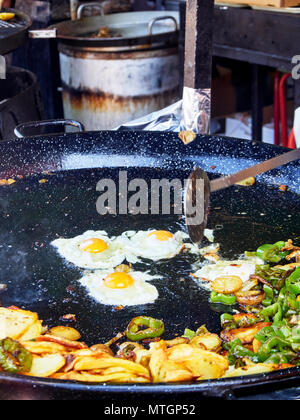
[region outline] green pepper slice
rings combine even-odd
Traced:
[[[300,293],[300,267],[298,267],[286,280],[286,288],[289,292],[294,294],[295,295],[299,295]]]
[[[287,256],[287,252],[281,252],[281,249],[285,246],[285,242],[281,241],[271,245],[273,244],[265,244],[259,247],[256,252],[257,257],[258,257],[265,261],[265,262],[274,263],[278,263],[284,258]]]
[[[210,298],[210,302],[213,303],[228,305],[230,305],[231,306],[236,304],[236,297],[233,295],[227,295],[219,293],[213,291],[211,294]]]
[[[32,364],[32,357],[31,353],[22,346],[19,342],[9,338],[7,338],[0,341],[0,365],[2,369],[6,372],[13,373],[22,373],[29,372],[31,368]]]
[[[125,332],[128,339],[132,341],[138,341],[160,337],[164,333],[165,329],[164,323],[162,320],[158,320],[150,317],[144,316],[140,316],[133,319],[128,326]]]

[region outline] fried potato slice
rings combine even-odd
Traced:
[[[21,344],[29,351],[33,354],[39,355],[40,354],[52,354],[59,353],[63,354],[68,352],[68,349],[60,344],[48,342],[26,341],[20,341]]]
[[[188,344],[183,344],[168,348],[167,347],[165,342],[162,341],[154,344],[149,365],[153,381],[154,382],[181,382],[193,380],[217,379],[224,375],[229,366],[227,358],[221,356],[216,353],[194,347]]]
[[[49,335],[47,334],[48,335],[43,335],[39,337],[37,337],[37,341],[44,342],[56,343],[61,345],[67,348],[72,349],[84,349],[89,347],[84,343],[68,340],[65,338],[54,336]]]
[[[216,292],[218,293],[227,294],[232,294],[238,291],[242,288],[243,284],[243,282],[241,278],[237,276],[223,276],[215,279],[211,284],[212,289]]]
[[[141,365],[130,361],[113,357],[104,354],[102,355],[97,355],[89,357],[79,357],[74,366],[74,371],[80,371],[102,369],[106,369],[115,367],[122,368],[126,372],[135,375],[144,377],[150,380],[150,375],[148,369]]]
[[[294,367],[294,365],[273,364],[255,363],[254,363],[247,359],[244,359],[244,362],[246,362],[246,366],[239,368],[233,369],[227,372],[223,377],[224,378],[229,378],[233,377],[250,375],[261,374],[287,368]]]
[[[21,337],[28,331],[30,327],[38,321],[38,315],[32,312],[19,309],[12,309],[0,307],[0,340],[8,337],[17,340]]]
[[[183,344],[174,347],[168,350],[168,359],[176,362],[187,368],[187,369],[193,373],[193,376],[199,380],[211,379],[215,379],[219,378],[224,375],[227,370],[229,366],[227,358],[224,357],[216,353],[205,350],[194,348],[192,346]]]
[[[48,334],[52,336],[52,335],[58,337],[72,341],[76,341],[80,340],[81,336],[81,334],[75,329],[71,327],[62,326],[58,326],[51,329],[50,330]]]
[[[41,335],[43,330],[42,323],[41,321],[36,321],[27,331],[26,333],[19,338],[20,340],[27,341],[35,339]]]
[[[96,383],[149,383],[150,379],[144,377],[136,376],[132,374],[128,373],[112,373],[107,375],[103,374],[100,375],[91,373],[71,371],[67,373],[57,373],[53,375],[52,374],[52,378],[63,380],[67,380],[83,382]]]
[[[242,181],[236,183],[235,185],[242,186],[253,186],[256,182],[256,178],[254,177],[250,177]]]
[[[222,342],[219,336],[216,334],[207,333],[199,336],[194,337],[189,343],[192,347],[201,348],[208,351],[217,352],[221,349]]]
[[[60,353],[51,354],[45,355],[41,357],[34,355],[32,365],[30,372],[28,374],[29,376],[42,377],[49,377],[60,370],[65,365],[66,361],[64,357]]]
[[[255,335],[262,329],[268,326],[273,325],[271,323],[261,322],[251,327],[245,328],[241,328],[229,330],[223,330],[221,333],[221,337],[224,341],[229,342],[234,340],[238,338],[240,339],[243,345],[248,344],[252,344]]]

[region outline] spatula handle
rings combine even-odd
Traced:
[[[291,151],[271,159],[258,164],[234,174],[211,181],[210,186],[212,192],[218,191],[229,187],[248,178],[253,177],[284,165],[296,160],[300,159],[300,149],[296,149]]]

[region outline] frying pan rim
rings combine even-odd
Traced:
[[[19,374],[12,374],[0,373],[0,383],[5,384],[43,386],[51,388],[59,388],[65,390],[77,391],[102,392],[106,394],[121,394],[128,391],[133,391],[136,393],[149,394],[167,392],[175,392],[181,394],[185,393],[209,391],[212,395],[217,390],[224,393],[228,391],[233,392],[238,389],[256,386],[278,384],[279,380],[283,381],[293,381],[300,378],[300,365],[292,368],[283,369],[266,373],[215,379],[205,380],[197,382],[177,383],[151,383],[143,384],[139,383],[125,384],[95,383],[34,377],[32,376],[23,376]]]
[[[143,393],[160,393],[168,391],[172,391],[180,393],[189,392],[199,392],[204,391],[212,393],[219,389],[224,393],[235,388],[265,385],[269,385],[281,383],[282,381],[295,380],[299,379],[300,373],[300,366],[294,368],[290,368],[265,374],[259,374],[248,376],[242,376],[231,378],[223,378],[215,380],[203,381],[199,383],[187,384],[188,383],[178,384],[106,384],[108,385],[74,382],[45,378],[41,378],[0,373],[0,382],[3,384],[27,384],[35,386],[41,385],[51,388],[59,388],[67,390],[87,391],[109,393],[122,393],[128,389],[131,391]],[[63,144],[66,139],[66,147],[68,147],[67,140],[73,137],[76,138],[82,134],[74,134],[70,133],[61,135],[51,136],[50,139],[60,138]],[[27,140],[33,145],[37,139],[39,145],[43,140],[47,140],[47,136],[39,136],[21,139],[25,145]],[[267,144],[266,151],[286,151],[285,147]],[[197,139],[214,138],[229,140],[233,138],[224,136],[210,136],[200,135]],[[83,133],[85,135],[93,135],[109,133],[111,135],[112,131],[103,131],[99,132],[92,131]],[[13,144],[14,140],[6,140],[0,143],[8,145]],[[240,146],[246,141],[242,139],[234,139]],[[249,140],[249,144],[255,145],[259,145],[262,143]],[[166,133],[156,132],[147,132],[155,137],[156,133],[162,135]],[[168,133],[175,137],[178,133]],[[127,133],[133,133],[129,129]],[[97,141],[96,137],[93,141]]]

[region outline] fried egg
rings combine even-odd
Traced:
[[[158,261],[164,259],[170,259],[179,254],[184,249],[185,249],[192,253],[201,253],[201,250],[193,244],[189,242],[189,235],[182,231],[179,231],[174,234],[165,230],[154,230],[153,229],[146,231],[128,231],[122,234],[124,241],[124,246],[126,250],[127,260],[132,263],[139,261],[139,258],[143,258]],[[212,231],[208,230],[207,229],[206,234],[209,240],[213,240]]]
[[[139,258],[149,259],[155,261],[172,258],[181,252],[184,247],[184,240],[188,236],[183,232],[178,232],[174,234],[168,231],[160,230],[150,230],[148,231],[130,231],[123,233],[124,243],[126,250],[127,260],[132,263],[139,261]]]
[[[194,277],[205,282],[211,282],[220,277],[227,276],[235,276],[240,278],[243,282],[243,283],[249,280],[250,276],[255,274],[256,270],[256,265],[255,261],[239,260],[229,261],[221,260],[214,264],[209,264],[204,266],[200,269],[194,273]]]
[[[125,253],[122,245],[123,241],[118,237],[109,238],[107,232],[103,231],[88,231],[83,234],[73,238],[67,239],[61,238],[53,241],[52,244],[56,248],[58,252],[64,259],[78,267],[88,269],[107,269],[112,268],[122,263],[125,259]]]
[[[148,283],[148,281],[160,277],[156,276],[151,276],[147,273],[135,271],[125,272],[113,272],[110,270],[87,273],[80,281],[81,284],[88,289],[89,295],[99,302],[105,305],[116,306],[132,306],[150,304],[155,302],[159,296],[158,290],[153,285]]]

